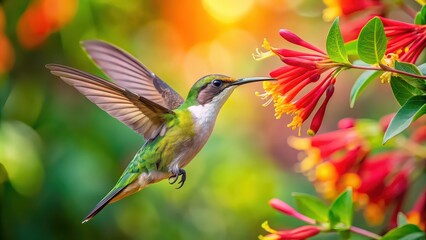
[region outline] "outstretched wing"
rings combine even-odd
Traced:
[[[173,111],[134,93],[111,82],[85,72],[66,66],[55,64],[49,64],[45,66],[55,75],[59,77],[68,84],[74,87],[99,107],[131,128],[138,133],[144,136],[145,139],[152,139],[158,134],[164,123],[163,114],[169,113],[174,114]]]
[[[96,64],[114,81],[120,86],[130,90],[135,93],[158,104],[170,109],[176,109],[184,102],[183,98],[164,82],[135,58],[128,53],[121,49],[108,43],[101,41],[92,40],[81,42],[87,52]]]

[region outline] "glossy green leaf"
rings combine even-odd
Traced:
[[[383,141],[383,144],[387,142],[391,138],[402,132],[404,130],[414,121],[426,113],[426,95],[416,95],[406,101],[406,102],[396,114],[390,123],[388,128],[385,133]]]
[[[395,76],[392,76],[390,82],[391,87],[395,97],[398,102],[401,106],[405,104],[407,100],[414,96],[423,94],[422,93],[422,91],[421,91],[415,87],[406,82],[403,78]]]
[[[332,229],[337,230],[347,230],[351,227],[353,214],[352,190],[350,188],[346,190],[346,191],[339,195],[339,196],[332,204],[329,211],[329,215],[330,225]]]
[[[368,22],[362,29],[360,33],[358,38],[358,42],[357,46],[358,54],[361,60],[369,64],[375,64],[380,62],[384,55],[386,51],[387,43],[387,39],[384,30],[383,24],[379,18],[375,17]]]
[[[346,49],[345,49],[343,37],[342,37],[339,25],[339,18],[336,18],[333,23],[329,31],[326,42],[326,47],[327,53],[332,61],[342,63],[349,63],[348,57],[346,53]]]
[[[408,224],[408,222],[407,218],[405,214],[401,212],[399,212],[397,216],[397,221],[398,227]]]
[[[417,67],[422,74],[422,75],[426,75],[426,63],[424,63],[422,64]]]
[[[403,240],[424,240],[425,238],[425,233],[417,226],[413,224],[409,224],[393,229],[386,234],[386,235],[381,238],[381,240],[396,240],[394,239]]]
[[[357,47],[358,41],[356,40],[355,40],[345,43],[344,47],[345,47],[347,55],[358,55]]]
[[[295,200],[297,205],[297,209],[303,214],[319,222],[327,222],[328,220],[328,206],[324,204],[322,200],[314,196],[302,193],[293,193],[292,195]]]
[[[419,75],[421,76],[422,74],[420,70],[414,64],[402,62],[395,62],[395,69],[405,72],[414,74]],[[422,91],[426,91],[426,80],[424,79],[408,76],[403,74],[399,74],[399,76],[415,87],[422,90]]]
[[[421,10],[421,11],[418,12],[415,17],[415,24],[419,25],[423,25],[426,24],[426,5],[424,5]]]
[[[362,73],[355,82],[351,90],[350,97],[350,107],[353,108],[356,100],[358,97],[364,90],[367,86],[369,84],[381,74],[383,72],[378,71],[368,70]]]

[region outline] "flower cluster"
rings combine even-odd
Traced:
[[[28,7],[19,19],[17,30],[18,39],[23,46],[28,49],[32,49],[41,45],[51,33],[57,31],[70,21],[74,15],[77,7],[77,0],[64,0],[60,1],[54,0],[34,0]]]
[[[383,129],[387,128],[389,116],[379,124],[366,120],[343,119],[339,123],[339,130],[315,136],[311,138],[301,138],[293,137],[289,139],[289,143],[294,149],[305,151],[306,155],[298,165],[297,169],[304,174],[313,182],[316,189],[324,198],[332,200],[349,186],[353,189],[353,198],[359,207],[364,209],[364,215],[367,221],[374,225],[383,222],[386,210],[395,205],[394,218],[396,222],[396,215],[401,209],[401,205],[409,187],[412,176],[416,176],[416,171],[422,171],[426,154],[424,147],[419,144],[425,139],[409,140],[402,137],[394,142],[404,143],[404,149],[389,147],[381,147],[380,140],[383,135]]]
[[[301,126],[310,116],[318,104],[322,96],[325,95],[324,99],[317,111],[313,116],[308,134],[313,135],[319,130],[325,113],[326,107],[330,99],[334,92],[334,86],[336,79],[344,64],[333,62],[324,51],[308,43],[290,31],[283,29],[278,32],[282,37],[289,42],[304,47],[314,52],[308,53],[282,48],[277,48],[271,47],[265,39],[263,46],[268,52],[261,52],[257,49],[257,54],[253,56],[258,60],[275,55],[279,57],[286,65],[270,72],[270,76],[277,79],[277,82],[264,82],[263,86],[265,91],[265,94],[256,94],[268,101],[263,105],[265,106],[272,102],[274,103],[275,111],[275,117],[279,119],[283,113],[293,115],[293,121],[287,126],[293,129],[299,128],[299,136],[300,134]],[[314,85],[309,92],[300,97],[297,96],[311,84]],[[328,72],[325,77],[321,77],[324,72]]]
[[[422,52],[426,46],[426,25],[417,25],[398,21],[386,18],[381,18],[384,25],[385,32],[388,39],[387,50],[387,54],[394,54],[398,55],[398,60],[406,62],[415,63],[419,56]]]

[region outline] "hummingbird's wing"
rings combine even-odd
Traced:
[[[55,75],[58,76],[68,84],[74,87],[99,107],[131,128],[138,133],[144,136],[145,139],[151,139],[157,136],[164,125],[165,121],[162,116],[167,113],[174,114],[173,111],[134,93],[113,83],[88,73],[69,67],[57,64],[49,64],[45,66]]]
[[[92,40],[81,42],[87,52],[96,64],[114,81],[119,85],[162,106],[172,110],[178,108],[185,100],[163,81],[130,54],[119,48],[103,41]]]

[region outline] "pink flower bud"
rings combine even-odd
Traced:
[[[279,232],[275,233],[281,237],[280,239],[304,239],[315,236],[321,232],[319,226],[316,226],[310,225],[308,226],[304,226],[296,228],[291,230],[283,231],[277,231]]]
[[[353,118],[345,118],[341,119],[338,123],[338,128],[340,129],[344,129],[353,128],[355,126],[356,122],[357,121]]]
[[[275,209],[287,215],[294,216],[297,211],[289,205],[286,203],[278,199],[274,198],[269,201],[269,204]]]
[[[294,44],[307,48],[320,53],[324,55],[328,55],[320,49],[310,44],[299,37],[297,35],[286,29],[281,29],[279,32],[280,35],[286,40]]]

